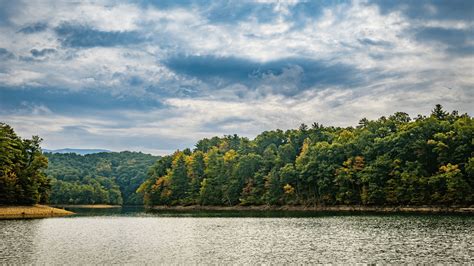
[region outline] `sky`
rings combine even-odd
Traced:
[[[176,149],[192,148],[197,140],[207,137],[235,134],[251,138],[266,130],[297,128],[302,122],[310,125],[314,122],[330,126],[355,126],[361,118],[375,119],[401,110],[413,116],[429,113],[438,102],[448,109],[474,115],[474,0],[424,1],[219,1],[189,0],[167,1],[100,1],[0,0],[0,121],[11,125],[19,135],[26,138],[35,135],[43,137],[43,148],[101,148],[115,151],[128,150],[165,155]]]

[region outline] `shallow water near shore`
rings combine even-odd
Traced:
[[[40,264],[155,263],[207,264],[218,263],[345,263],[353,262],[370,263],[390,262],[395,263],[421,262],[434,263],[474,263],[474,217],[470,215],[447,215],[336,213],[286,212],[232,212],[200,211],[184,212],[170,211],[146,212],[140,207],[115,209],[70,209],[78,214],[70,217],[33,220],[0,220],[0,263]]]

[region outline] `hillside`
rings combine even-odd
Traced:
[[[52,187],[50,202],[56,204],[141,204],[142,200],[135,192],[138,187],[146,178],[148,169],[159,157],[141,153],[127,151],[118,153],[114,152],[100,153],[81,155],[73,153],[62,154],[56,153],[44,153],[49,161],[49,168],[44,172],[52,179],[51,183]]]
[[[173,155],[163,157],[152,167],[151,176],[139,189],[145,194],[145,202],[149,205],[188,205],[192,204],[229,206],[240,205],[372,205],[380,206],[421,205],[454,206],[473,204],[474,172],[474,119],[466,114],[461,115],[456,111],[448,113],[438,104],[429,116],[420,115],[414,118],[403,112],[398,112],[388,117],[382,117],[376,120],[360,119],[359,126],[345,128],[325,126],[315,123],[310,127],[303,124],[299,129],[266,131],[251,140],[236,135],[199,140],[195,150],[176,151]]]

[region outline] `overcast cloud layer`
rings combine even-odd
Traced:
[[[0,120],[9,124],[22,136],[41,135],[45,148],[103,148],[113,150],[132,150],[163,154],[178,148],[193,147],[196,140],[217,135],[236,134],[252,137],[264,130],[296,128],[301,123],[319,122],[325,125],[344,126],[356,125],[362,116],[371,119],[403,110],[413,116],[419,113],[427,114],[437,102],[449,109],[474,114],[474,1],[311,1],[255,2],[233,1],[92,1],[18,1],[0,0]]]

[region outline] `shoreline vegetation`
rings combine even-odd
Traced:
[[[299,206],[289,205],[277,206],[267,205],[245,206],[208,206],[203,205],[171,206],[160,205],[158,206],[152,206],[147,208],[148,210],[157,211],[263,211],[286,211],[309,212],[362,212],[385,213],[455,213],[474,214],[474,206],[464,207],[453,206],[449,207],[443,206],[356,206],[358,205],[350,206],[345,205],[337,206],[305,206],[297,205]]]
[[[143,194],[145,206],[180,206],[195,205],[228,206],[365,206],[359,208],[371,211],[374,206],[474,206],[474,146],[472,141],[474,134],[474,119],[467,114],[460,114],[456,111],[447,112],[438,103],[429,116],[419,115],[413,118],[403,112],[397,112],[387,117],[383,116],[376,120],[361,119],[356,127],[344,127],[324,126],[314,122],[310,127],[302,123],[298,129],[264,131],[251,140],[237,135],[199,139],[194,149],[177,150],[174,154],[164,156],[149,169],[150,178],[139,187],[137,192]],[[412,207],[419,211],[424,209],[420,207]]]
[[[38,218],[57,217],[61,217],[71,215],[75,213],[67,210],[66,210],[45,205],[36,204],[31,206],[0,206],[0,220],[5,219],[27,219]]]

